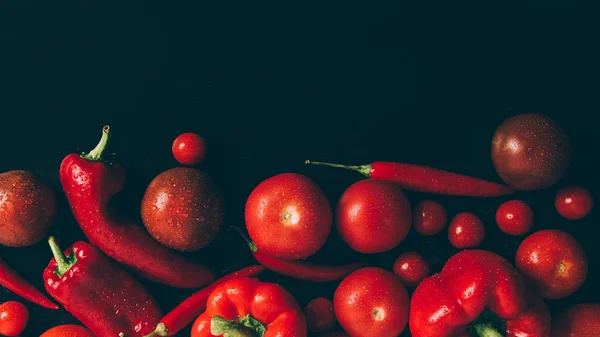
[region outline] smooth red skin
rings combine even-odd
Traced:
[[[447,220],[447,213],[444,207],[440,204],[431,200],[426,200],[419,203],[413,210],[413,228],[419,233],[423,235],[433,235],[438,233],[445,227]]]
[[[462,337],[470,324],[487,309],[496,314],[499,318],[507,320],[507,325],[513,327],[513,331],[522,330],[523,334],[519,335],[508,333],[506,337],[546,337],[545,333],[549,327],[549,322],[541,321],[528,325],[527,323],[529,311],[527,307],[526,290],[520,275],[505,259],[494,253],[481,250],[464,250],[451,257],[446,263],[440,273],[432,275],[421,282],[413,294],[410,306],[410,329],[412,337]],[[523,330],[528,328],[532,330]]]
[[[594,202],[590,193],[586,188],[579,186],[569,186],[560,190],[555,197],[555,205],[556,209],[561,216],[571,220],[575,220],[583,218],[589,214],[593,208]]]
[[[0,334],[7,336],[17,336],[22,333],[25,329],[27,325],[29,317],[29,311],[22,303],[14,301],[8,301],[0,304]]]
[[[496,213],[496,221],[500,229],[507,234],[517,236],[526,234],[531,228],[533,224],[533,211],[527,204],[519,200],[511,200],[501,204]]]
[[[586,255],[581,246],[571,235],[559,230],[543,230],[534,233],[527,237],[520,245],[516,254],[516,267],[526,280],[537,288],[542,297],[550,299],[559,299],[567,296],[578,290],[584,282],[588,273],[588,264]]]
[[[210,330],[210,321],[215,314],[231,321],[249,314],[264,325],[267,329],[263,337],[276,337],[280,336],[291,337],[306,337],[307,333],[306,319],[296,301],[289,292],[277,284],[261,282],[255,279],[245,278],[238,278],[220,284],[211,294],[208,299],[206,311],[198,317],[192,327],[191,337],[212,337]]]
[[[324,244],[330,231],[332,222],[332,213],[331,206],[325,194],[315,182],[303,175],[292,173],[284,173],[269,178],[260,183],[251,193],[247,201],[245,209],[245,220],[248,232],[252,240],[260,250],[279,258],[294,260],[307,258],[317,252]],[[286,220],[285,216],[292,216]]]
[[[492,197],[510,194],[516,192],[512,187],[487,181],[480,179],[425,166],[391,162],[375,162],[371,164],[370,178],[391,181],[408,190],[412,190],[422,192],[449,195],[454,195],[480,197]]]
[[[180,164],[187,165],[194,165],[198,164],[204,160],[207,152],[207,147],[203,138],[197,134],[189,132],[190,133],[184,133],[178,136],[174,141],[172,145],[172,152],[174,157]]]
[[[412,218],[410,202],[399,187],[390,182],[373,180],[361,180],[349,186],[340,198],[336,208],[336,226],[341,238],[353,249],[358,252],[370,254],[388,251],[399,245],[406,237],[410,231]]]
[[[593,337],[600,336],[600,303],[584,303],[582,304],[573,305],[559,315],[553,320],[552,331],[552,337]]]
[[[448,236],[450,243],[455,247],[460,249],[463,248],[469,248],[478,246],[483,243],[485,236],[485,229],[480,219],[474,214],[465,212],[457,214],[452,220],[449,227]]]
[[[383,269],[374,267],[365,267],[354,272],[344,279],[337,288],[334,295],[334,309],[338,322],[349,336],[354,337],[397,337],[405,328],[408,320],[409,306],[409,299],[406,289],[395,275]],[[379,316],[375,312],[378,308],[380,311]]]
[[[304,312],[306,317],[308,328],[311,332],[321,333],[329,331],[335,326],[337,321],[335,315],[332,301],[323,297],[312,299],[305,307]]]
[[[86,328],[82,327],[83,326],[68,324],[70,325],[63,325],[52,328],[43,333],[40,337],[97,337],[93,333]]]
[[[118,336],[121,332],[128,336],[143,336],[153,331],[156,324],[162,316],[161,312],[155,300],[140,283],[106,256],[97,247],[82,241],[77,241],[65,251],[63,255],[68,256],[73,253],[78,261],[66,272],[60,278],[56,272],[57,263],[53,257],[43,273],[46,291],[70,313],[88,328],[97,336]]]
[[[400,255],[395,261],[393,267],[394,274],[399,277],[404,285],[410,287],[415,287],[426,277],[430,274],[430,268],[428,262],[419,253],[413,252],[408,252]]]
[[[114,217],[108,208],[109,200],[122,189],[125,182],[125,170],[117,164],[110,165],[100,161],[94,161],[83,158],[77,154],[70,154],[63,161],[60,168],[60,179],[72,212],[75,218],[89,241],[115,260],[132,268],[145,277],[153,281],[174,287],[185,288],[197,288],[214,281],[215,277],[214,273],[206,267],[186,259],[154,240],[139,224]]]
[[[18,274],[7,264],[0,258],[0,285],[27,300],[49,309],[58,309],[59,307],[40,291],[24,279]]]

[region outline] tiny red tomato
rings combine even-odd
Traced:
[[[194,133],[188,132],[190,133],[184,133],[178,136],[174,141],[172,145],[172,152],[174,157],[180,164],[187,165],[195,165],[204,160],[207,150],[206,143],[202,137]]]
[[[552,321],[552,337],[591,337],[600,336],[600,303],[584,303],[571,306],[557,316],[558,317]]]
[[[449,240],[453,246],[460,249],[465,248],[476,247],[483,243],[485,236],[485,230],[482,222],[475,214],[464,212],[456,215],[451,221],[448,234]]]
[[[445,208],[437,202],[430,200],[426,200],[419,203],[415,208],[413,212],[413,226],[417,232],[423,235],[432,235],[436,234],[442,230],[446,224],[447,220],[447,214]]]
[[[407,291],[398,278],[388,271],[375,267],[365,267],[354,272],[345,278],[339,285],[334,294],[334,308],[337,320],[350,337],[397,337],[405,328],[407,324],[409,311],[409,300]]]
[[[93,333],[85,327],[78,325],[69,324],[67,325],[63,325],[54,327],[50,329],[43,333],[40,337],[95,337]]]
[[[308,328],[310,331],[320,333],[326,332],[332,329],[336,323],[336,319],[332,301],[324,297],[320,297],[312,300],[307,304],[304,310],[307,322]]]
[[[581,219],[590,213],[594,205],[593,199],[589,191],[585,188],[581,186],[569,186],[561,189],[557,194],[555,198],[555,206],[559,214],[568,219],[573,220]]]
[[[27,325],[29,317],[29,311],[22,303],[14,301],[8,301],[0,304],[0,334],[7,336],[17,336],[22,333]]]
[[[570,235],[560,230],[542,230],[529,235],[520,245],[516,254],[516,266],[518,270],[528,282],[536,287],[542,297],[550,299],[559,299],[567,296],[579,289],[586,279],[588,271],[587,257],[580,244]]]
[[[394,274],[397,275],[405,286],[415,287],[426,277],[430,274],[430,268],[428,263],[419,253],[413,252],[408,252],[400,255],[395,261],[393,268]]]
[[[495,215],[497,224],[502,231],[507,234],[517,236],[526,234],[531,228],[533,224],[533,213],[531,208],[525,202],[518,200],[510,200],[500,205]]]

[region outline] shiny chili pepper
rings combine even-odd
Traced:
[[[62,305],[70,313],[94,333],[98,337],[111,337],[124,336],[129,337],[142,336],[152,331],[156,323],[162,316],[159,308],[154,299],[139,282],[113,262],[94,246],[82,241],[76,242],[63,253],[52,237],[48,240],[54,256],[44,272],[45,287],[49,294]]]
[[[7,264],[0,258],[0,285],[20,296],[25,299],[46,308],[53,309],[58,309],[59,307],[42,293],[18,274]]]
[[[279,285],[272,283],[266,283],[250,278],[238,278],[220,284],[210,295],[207,302],[207,310],[197,318],[192,329],[191,337],[204,337],[224,335],[228,337],[305,337],[307,333],[307,327],[305,317],[293,296]]]
[[[206,309],[207,300],[212,291],[220,284],[226,281],[233,279],[245,277],[253,277],[263,272],[266,267],[259,265],[255,265],[240,270],[222,277],[208,286],[198,291],[189,297],[161,319],[154,332],[144,337],[161,336],[172,336],[189,324]]]
[[[213,281],[215,277],[214,273],[206,267],[186,259],[157,242],[138,224],[114,218],[109,211],[108,206],[109,200],[122,189],[125,181],[125,171],[120,165],[103,162],[102,155],[108,142],[110,133],[109,127],[105,125],[100,143],[88,155],[69,154],[62,162],[60,169],[60,179],[72,211],[76,219],[89,241],[115,260],[131,267],[148,279],[174,287],[185,288],[195,288],[200,287]]]
[[[463,337],[468,330],[473,335],[483,337],[550,337],[550,315],[539,298],[535,301],[528,298],[522,278],[509,262],[495,253],[481,250],[465,250],[451,257],[444,266],[441,272],[423,280],[412,295],[409,323],[412,337]]]
[[[356,171],[369,178],[374,179],[391,181],[408,190],[431,193],[450,195],[481,197],[492,197],[511,194],[515,192],[514,188],[504,185],[460,174],[450,172],[425,166],[410,164],[390,162],[375,162],[371,164],[354,166],[310,161],[304,163],[326,166],[342,168]]]

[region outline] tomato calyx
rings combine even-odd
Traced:
[[[261,322],[257,320],[249,314],[231,321],[219,316],[212,316],[210,329],[212,336],[237,337],[263,337],[266,331],[266,327]]]
[[[486,310],[480,317],[470,324],[468,331],[471,337],[505,337],[506,326],[505,321],[500,318],[489,310]]]

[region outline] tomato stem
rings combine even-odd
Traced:
[[[497,330],[491,323],[479,323],[472,326],[472,329],[474,333],[474,336],[479,337],[504,337],[504,335]]]
[[[367,177],[370,177],[372,170],[372,165],[367,164],[365,165],[343,165],[339,164],[322,162],[318,162],[307,160],[306,159],[305,164],[310,164],[324,166],[340,168],[357,171],[358,172]]]
[[[83,158],[94,161],[98,161],[102,160],[102,155],[104,151],[107,147],[110,136],[110,126],[107,125],[102,128],[102,136],[99,142],[94,149],[87,154],[84,153],[80,156]]]

